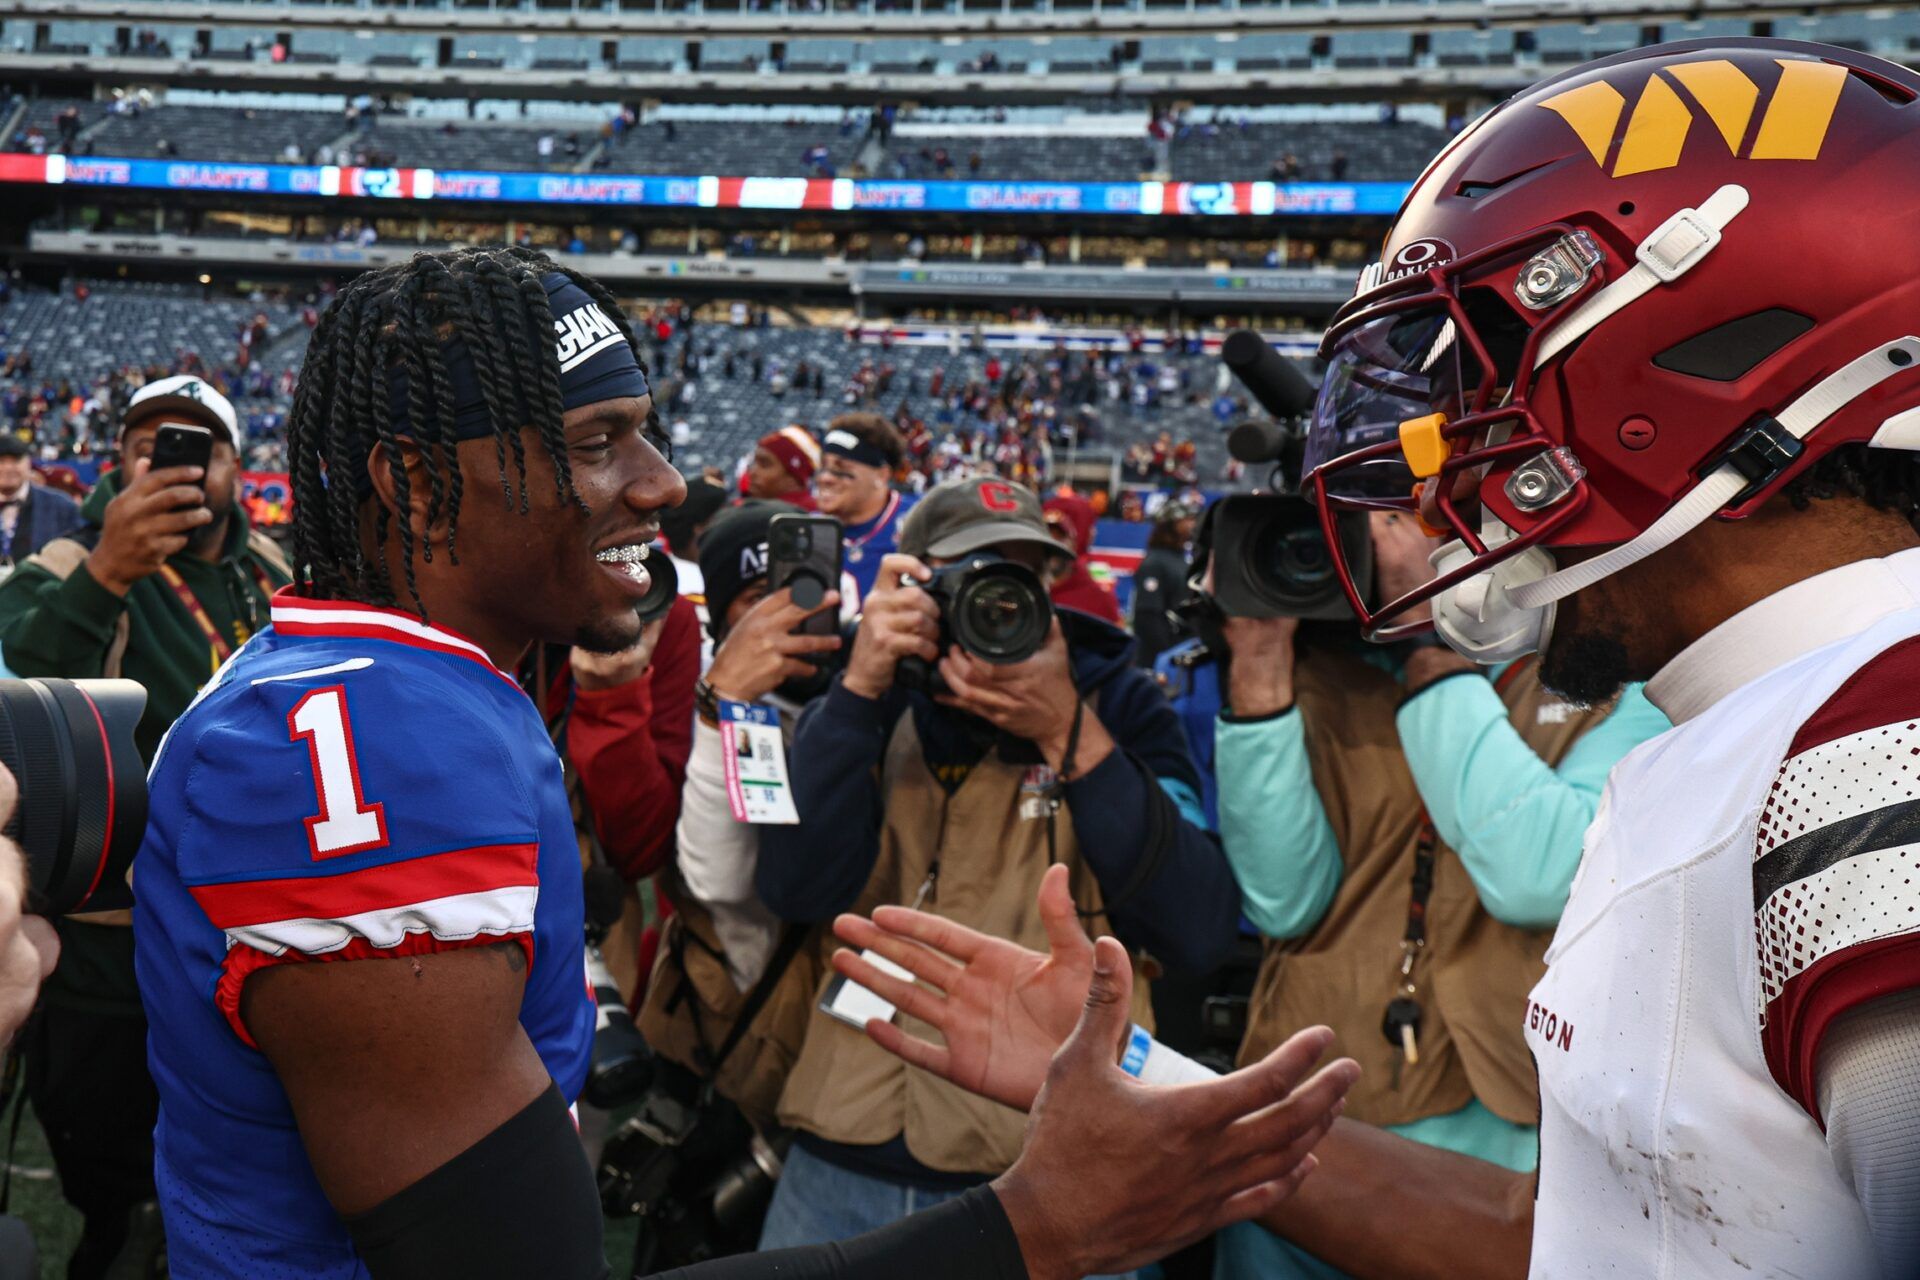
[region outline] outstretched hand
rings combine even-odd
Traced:
[[[917,910],[892,906],[877,908],[872,920],[848,913],[835,920],[835,934],[853,947],[872,950],[899,965],[934,989],[886,974],[854,951],[840,950],[831,959],[835,969],[941,1033],[944,1046],[909,1035],[891,1022],[871,1020],[866,1033],[889,1052],[969,1091],[1024,1111],[1030,1109],[1046,1078],[1049,1061],[1076,1026],[1093,972],[1094,948],[1079,921],[1069,889],[1067,867],[1058,864],[1045,872],[1037,904],[1052,949],[1048,956]]]
[[[1334,1037],[1325,1027],[1300,1032],[1259,1063],[1216,1080],[1176,1086],[1143,1086],[1116,1066],[1113,1047],[1128,1027],[1132,974],[1124,948],[1105,936],[1094,945],[1092,975],[1077,1026],[1053,1058],[1030,1120],[1024,1148],[1015,1166],[993,1184],[1019,1242],[1031,1280],[1070,1280],[1090,1274],[1131,1270],[1230,1224],[1261,1215],[1293,1193],[1316,1166],[1312,1149],[1331,1127],[1360,1069],[1343,1058],[1306,1077]]]

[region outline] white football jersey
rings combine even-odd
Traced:
[[[1859,1200],[1837,1172],[1821,1126],[1813,1063],[1822,1032],[1841,1012],[1894,991],[1920,987],[1920,551],[1809,578],[1737,615],[1683,653],[1647,690],[1677,726],[1633,751],[1614,770],[1526,1018],[1526,1036],[1539,1070],[1542,1104],[1540,1176],[1532,1255],[1533,1277],[1877,1277],[1880,1268]]]

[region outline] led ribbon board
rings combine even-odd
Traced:
[[[841,211],[862,210],[1005,214],[1267,217],[1277,215],[1393,215],[1409,191],[1406,183],[1138,182],[1002,182],[629,175],[316,166],[101,157],[40,156],[0,154],[0,182],[323,197],[354,197],[506,203]]]

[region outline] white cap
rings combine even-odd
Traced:
[[[223,429],[236,451],[242,444],[236,413],[228,399],[199,377],[191,375],[177,375],[148,383],[134,394],[122,416],[122,431],[126,430],[155,415],[164,412],[177,413],[200,422],[209,427]]]

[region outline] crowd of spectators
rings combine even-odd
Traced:
[[[1149,350],[1145,331],[1130,326],[1111,350],[1001,348],[955,335],[944,348],[906,347],[884,333],[877,342],[860,342],[854,330],[796,356],[764,308],[739,304],[723,321],[703,323],[692,305],[674,301],[635,312],[648,359],[660,380],[660,413],[682,444],[698,438],[688,419],[737,404],[748,419],[733,433],[737,442],[704,441],[703,460],[738,474],[759,432],[790,423],[823,423],[837,413],[860,411],[883,415],[905,444],[897,482],[916,494],[949,479],[989,473],[1039,487],[1057,480],[1063,459],[1080,452],[1120,454],[1122,478],[1130,485],[1169,489],[1238,481],[1237,467],[1203,461],[1219,453],[1218,435],[1246,415],[1247,399],[1204,352],[1198,331],[1182,335],[1169,352]],[[269,332],[264,311],[237,326],[227,350],[184,350],[138,364],[36,370],[36,351],[12,338],[0,299],[0,421],[45,463],[102,458],[111,453],[119,412],[140,386],[168,372],[192,372],[234,401],[243,432],[242,465],[263,473],[287,471],[283,429],[297,379],[294,357],[328,297],[318,289],[306,299],[276,299],[299,315],[269,363],[254,358]],[[66,305],[87,306],[89,286],[81,281],[66,290]],[[1137,502],[1112,514],[1141,517]]]

